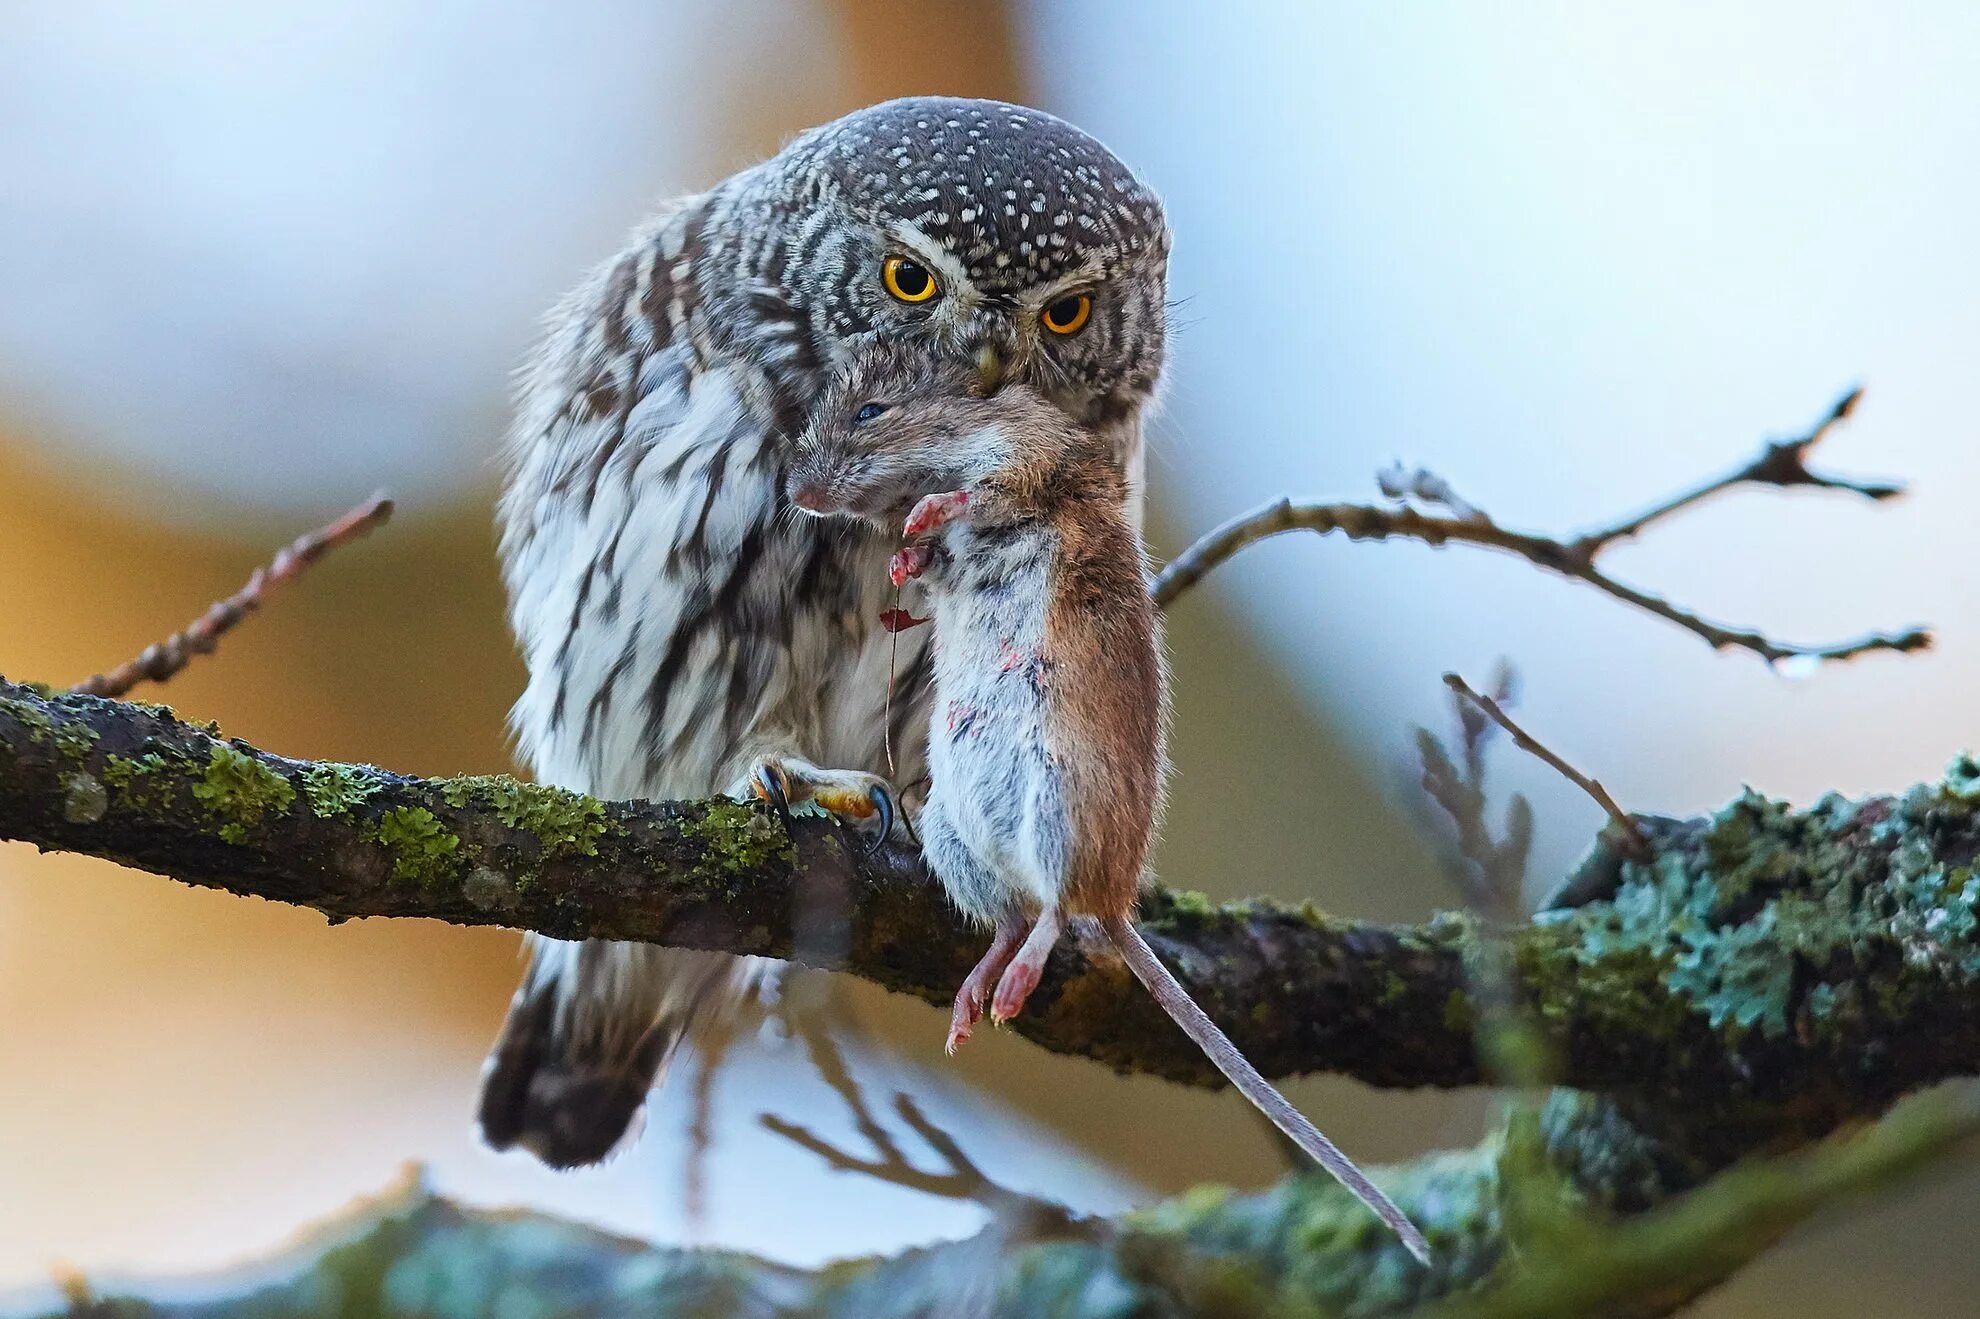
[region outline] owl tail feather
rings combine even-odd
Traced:
[[[710,1014],[719,1014],[734,1002],[737,959],[623,944],[535,940],[533,962],[518,991],[484,1070],[478,1118],[484,1139],[495,1149],[524,1148],[556,1170],[598,1164],[624,1143],[651,1090],[660,1083],[677,1049]]]

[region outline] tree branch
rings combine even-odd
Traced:
[[[260,608],[267,598],[288,584],[327,553],[387,523],[394,510],[394,502],[380,492],[334,521],[299,537],[279,551],[267,567],[257,567],[241,590],[211,606],[199,619],[164,642],[148,646],[140,655],[108,673],[89,677],[72,689],[79,693],[109,697],[123,696],[142,681],[165,682],[182,670],[195,656],[212,653],[223,635]]]
[[[1852,391],[1806,436],[1768,445],[1747,465],[1661,502],[1643,512],[1570,539],[1504,528],[1461,498],[1433,472],[1392,469],[1379,477],[1385,494],[1446,509],[1445,513],[1427,513],[1409,503],[1392,508],[1350,503],[1296,503],[1283,498],[1220,525],[1185,549],[1160,570],[1150,588],[1158,604],[1164,607],[1246,546],[1288,531],[1340,532],[1354,540],[1412,539],[1436,547],[1459,543],[1513,555],[1538,567],[1589,585],[1624,603],[1680,626],[1717,649],[1744,648],[1771,664],[1789,660],[1809,662],[1840,661],[1876,651],[1906,653],[1930,647],[1932,634],[1921,626],[1823,644],[1787,643],[1750,628],[1715,622],[1609,575],[1597,562],[1604,550],[1670,515],[1735,485],[1806,486],[1848,490],[1878,501],[1897,495],[1901,486],[1815,474],[1805,464],[1807,452],[1852,410],[1861,391]]]
[[[1669,1176],[1665,1148],[1610,1106],[1566,1095],[1515,1121],[1474,1149],[1441,1154],[1377,1175],[1430,1230],[1439,1250],[1435,1269],[1416,1268],[1341,1187],[1322,1177],[1295,1177],[1255,1194],[1207,1188],[1117,1219],[1078,1220],[1046,1211],[998,1215],[978,1237],[803,1271],[732,1251],[654,1247],[536,1214],[465,1209],[414,1182],[317,1229],[282,1269],[257,1264],[231,1277],[120,1286],[101,1298],[80,1278],[48,1313],[123,1319],[280,1319],[319,1314],[325,1292],[377,1317],[497,1313],[504,1297],[528,1297],[534,1313],[701,1314],[901,1319],[938,1314],[964,1319],[996,1314],[1238,1316],[1333,1314],[1566,1319],[1670,1314],[1710,1289],[1817,1209],[1886,1184],[1973,1140],[1980,1118],[1972,1095],[1933,1095],[1877,1127],[1737,1167],[1703,1184]],[[1546,1200],[1530,1223],[1504,1211],[1511,1196]]]
[[[1443,675],[1444,684],[1459,700],[1472,706],[1510,736],[1517,747],[1537,758],[1582,792],[1603,809],[1619,836],[1619,841],[1632,860],[1645,861],[1651,856],[1648,842],[1630,814],[1623,810],[1600,781],[1588,776],[1536,738],[1506,712],[1500,700],[1476,691],[1456,672],[1448,672]]]
[[[332,917],[409,916],[789,958],[945,1004],[980,950],[981,935],[962,924],[910,854],[857,865],[829,821],[797,819],[790,832],[761,807],[730,802],[607,803],[499,777],[418,780],[365,767],[285,760],[178,720],[167,710],[0,684],[0,837],[107,858],[200,885],[310,906]],[[1642,820],[1657,858],[1638,864],[1599,846],[1564,890],[1572,904],[1515,933],[1508,948],[1517,1003],[1561,1060],[1561,1082],[1595,1090],[1681,1097],[1697,1111],[1735,1112],[1748,1103],[1788,1103],[1816,1127],[1875,1111],[1906,1090],[1980,1069],[1980,888],[1969,867],[1980,848],[1980,770],[1962,758],[1943,780],[1894,798],[1830,799],[1803,813],[1748,795],[1707,821]],[[1270,1076],[1330,1069],[1385,1086],[1466,1085],[1480,1080],[1468,968],[1481,946],[1474,919],[1445,914],[1419,926],[1381,926],[1260,900],[1217,906],[1192,893],[1156,890],[1143,903],[1143,929],[1189,990]],[[1214,1085],[1214,1072],[1113,958],[1089,959],[1067,941],[1017,1029],[1045,1047],[1185,1082]],[[806,947],[793,916],[819,886],[846,895],[848,922],[830,946]]]

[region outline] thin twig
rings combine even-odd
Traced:
[[[1511,728],[1508,720],[1493,718],[1485,706],[1471,702],[1453,687],[1450,699],[1464,768],[1459,769],[1441,740],[1427,729],[1417,729],[1425,792],[1446,812],[1455,828],[1461,863],[1452,872],[1471,905],[1483,915],[1477,953],[1466,965],[1477,1015],[1473,1041],[1488,1075],[1504,1084],[1531,1090],[1552,1083],[1561,1071],[1553,1049],[1531,1019],[1517,989],[1510,939],[1527,914],[1526,879],[1534,831],[1534,815],[1526,796],[1514,792],[1507,803],[1503,837],[1495,837],[1487,819],[1487,747],[1494,733]],[[1516,698],[1516,673],[1502,658],[1493,673],[1491,708],[1501,711]]]
[[[768,1113],[758,1115],[761,1126],[814,1154],[835,1170],[860,1174],[936,1196],[975,1202],[995,1211],[1047,1203],[997,1184],[970,1159],[953,1137],[925,1115],[910,1095],[897,1092],[894,1097],[895,1113],[947,1167],[932,1171],[917,1166],[869,1107],[863,1091],[825,1025],[816,1014],[790,1014],[792,1029],[802,1038],[816,1073],[839,1095],[861,1136],[874,1151],[874,1157],[862,1157],[840,1148],[804,1126]]]
[[[1847,491],[1875,501],[1885,501],[1904,492],[1901,483],[1844,478],[1812,472],[1805,464],[1809,451],[1852,414],[1863,393],[1860,387],[1849,390],[1807,433],[1797,438],[1768,443],[1746,465],[1660,502],[1639,513],[1585,533],[1568,543],[1571,553],[1587,562],[1616,542],[1636,536],[1653,523],[1729,489],[1746,483],[1779,487],[1806,486]]]
[[[1633,816],[1624,811],[1599,781],[1583,773],[1534,737],[1509,716],[1499,701],[1472,689],[1458,673],[1446,672],[1442,680],[1458,698],[1482,713],[1510,736],[1516,746],[1541,760],[1595,801],[1608,815],[1621,837],[1622,848],[1634,861],[1648,860],[1652,853],[1651,845]]]
[[[138,657],[107,673],[94,675],[72,688],[79,694],[118,698],[143,681],[164,682],[184,668],[194,656],[212,653],[221,637],[259,608],[272,593],[289,583],[330,550],[362,536],[389,520],[395,505],[382,492],[331,523],[303,535],[277,553],[269,565],[257,568],[241,591],[212,605],[199,619],[164,642],[147,647]]]
[[[714,1154],[716,1091],[720,1073],[737,1036],[738,1020],[732,1015],[710,1014],[711,1019],[700,1024],[694,1043],[694,1068],[683,1180],[683,1206],[689,1239],[698,1243],[703,1238],[708,1219],[709,1167]]]
[[[1460,496],[1445,478],[1423,467],[1407,468],[1397,462],[1377,473],[1377,484],[1386,497],[1403,501],[1418,501],[1444,507],[1460,520],[1490,524],[1490,517]]]
[[[1487,816],[1485,748],[1497,726],[1480,711],[1453,695],[1452,706],[1457,720],[1462,769],[1452,759],[1441,740],[1427,729],[1416,729],[1424,792],[1447,814],[1455,831],[1459,855],[1471,868],[1457,867],[1467,899],[1490,918],[1509,928],[1525,915],[1524,888],[1534,826],[1530,805],[1521,794],[1514,793],[1507,804],[1504,838],[1495,837]],[[1492,687],[1500,703],[1512,701],[1516,678],[1510,666],[1501,661]]]
[[[1158,573],[1150,589],[1158,605],[1164,607],[1246,546],[1287,531],[1341,532],[1353,540],[1413,539],[1430,545],[1465,544],[1517,556],[1537,566],[1591,586],[1627,604],[1684,628],[1717,649],[1742,648],[1773,664],[1788,660],[1837,661],[1876,651],[1905,653],[1929,648],[1932,638],[1927,628],[1912,627],[1893,633],[1873,633],[1825,645],[1779,641],[1757,630],[1715,622],[1611,576],[1597,565],[1601,551],[1645,526],[1728,486],[1745,482],[1783,486],[1807,485],[1850,490],[1876,500],[1898,492],[1889,484],[1850,481],[1809,472],[1804,463],[1807,450],[1848,413],[1858,395],[1852,391],[1808,437],[1770,445],[1759,458],[1737,472],[1688,491],[1649,510],[1571,540],[1501,527],[1463,501],[1432,500],[1425,489],[1449,490],[1421,471],[1391,487],[1464,512],[1434,513],[1409,505],[1393,508],[1351,503],[1299,504],[1283,498],[1220,525],[1180,553]]]

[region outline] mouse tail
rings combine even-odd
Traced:
[[[1308,1120],[1249,1061],[1189,995],[1127,918],[1114,918],[1101,923],[1132,971],[1155,1000],[1241,1093],[1299,1147],[1360,1200],[1396,1233],[1410,1253],[1426,1266],[1432,1261],[1426,1237],[1395,1203],[1364,1174],[1361,1169]]]

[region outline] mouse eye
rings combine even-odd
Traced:
[[[1041,321],[1047,330],[1059,335],[1072,335],[1086,324],[1092,310],[1092,299],[1090,295],[1082,293],[1061,298],[1046,306],[1041,314]]]
[[[888,405],[875,401],[869,401],[860,407],[854,417],[854,424],[863,424],[873,420],[888,410]]]
[[[882,270],[883,285],[894,298],[909,304],[926,302],[934,298],[939,291],[939,286],[931,273],[922,265],[907,257],[896,255],[885,258]]]

